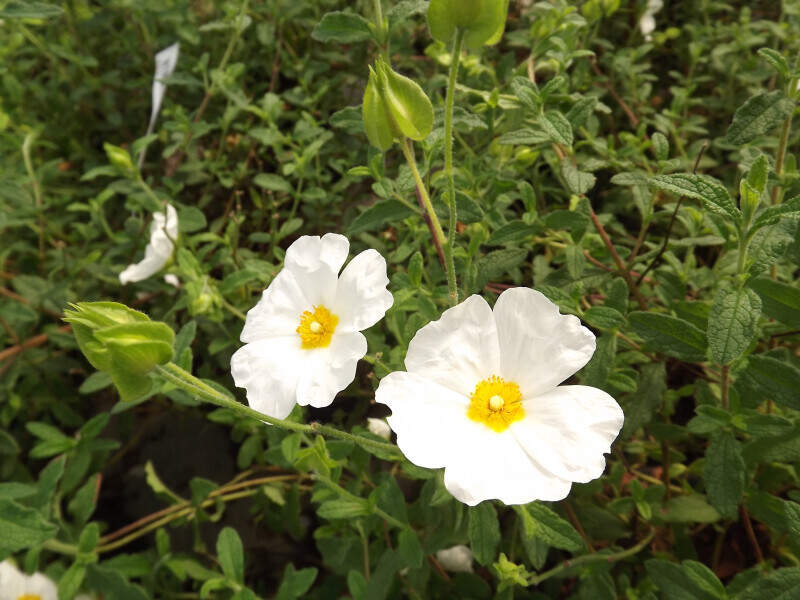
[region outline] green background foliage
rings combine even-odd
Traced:
[[[637,27],[647,2],[611,0],[512,2],[501,40],[463,54],[453,112],[456,226],[453,253],[459,296],[481,293],[492,302],[507,286],[533,286],[598,334],[597,353],[573,381],[602,388],[620,401],[627,419],[601,479],[575,486],[565,501],[512,507],[489,501],[468,509],[445,491],[441,472],[418,468],[366,430],[366,418],[387,414],[372,401],[379,378],[402,367],[405,350],[416,331],[451,305],[444,265],[415,193],[416,182],[397,144],[382,153],[368,145],[360,106],[371,63],[380,55],[427,93],[434,107],[432,131],[413,147],[420,176],[442,224],[448,216],[444,113],[451,48],[429,36],[424,0],[377,2],[335,0],[0,2],[0,556],[52,576],[67,600],[80,591],[101,592],[106,600],[160,598],[619,598],[720,599],[793,598],[800,587],[800,286],[800,185],[795,152],[800,10],[799,2],[666,2],[647,41]],[[281,268],[285,249],[298,235],[345,232],[356,252],[372,246],[387,258],[394,303],[384,320],[366,332],[370,351],[352,383],[328,409],[295,408],[291,430],[265,426],[225,403],[243,396],[230,379],[229,366],[246,312]],[[117,301],[147,313],[159,340],[145,355],[156,370],[136,375],[95,370],[80,352],[87,339],[61,319],[70,302]],[[122,287],[118,273],[142,254],[152,213],[168,200],[179,212],[180,239],[167,271],[179,276],[179,289],[156,277]],[[179,40],[182,50],[154,133],[147,136],[154,53]],[[474,573],[447,573],[435,553],[458,543],[472,546]],[[181,368],[197,376],[194,393],[174,378]],[[94,333],[124,359],[142,355]]]

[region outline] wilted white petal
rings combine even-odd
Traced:
[[[497,333],[491,309],[482,297],[473,295],[458,305],[445,311],[439,319],[428,324],[419,330],[410,342],[405,360],[406,370],[467,396],[472,392],[477,381],[498,372],[500,365],[500,357]]]
[[[164,267],[171,257],[174,249],[174,243],[178,235],[178,219],[176,209],[171,205],[167,205],[165,213],[158,212],[153,214],[153,219],[150,230],[150,240],[145,249],[145,255],[142,261],[128,266],[119,276],[120,283],[137,282],[146,279],[158,272]]]
[[[378,418],[367,418],[367,428],[372,433],[387,440],[389,440],[391,436],[391,429],[386,420]]]
[[[517,382],[526,398],[550,390],[583,367],[590,359],[596,347],[595,337],[590,330],[582,326],[579,319],[572,315],[561,315],[557,306],[538,291],[527,288],[513,288],[502,292],[495,305],[494,313],[500,344],[502,377]]]
[[[453,572],[473,572],[472,564],[473,554],[470,548],[465,545],[457,545],[450,548],[441,550],[436,553],[436,559],[445,570]]]
[[[341,328],[356,331],[360,331],[372,326],[382,318],[393,303],[393,296],[386,288],[388,284],[386,261],[377,251],[371,249],[360,253],[349,262],[342,272],[338,282],[336,298],[333,305],[334,312],[339,315]]]

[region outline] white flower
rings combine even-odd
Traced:
[[[646,41],[652,41],[652,32],[655,30],[656,26],[654,15],[662,9],[663,5],[663,0],[648,0],[646,8],[639,21],[639,28]]]
[[[154,213],[150,231],[150,241],[146,247],[144,259],[138,263],[129,265],[125,270],[120,273],[119,278],[121,283],[136,282],[146,279],[161,270],[171,257],[174,249],[174,243],[178,235],[178,219],[176,209],[172,206],[167,204],[166,213]]]
[[[370,432],[387,440],[391,438],[391,430],[385,419],[373,418],[367,418],[367,427]]]
[[[385,259],[376,250],[367,250],[355,256],[336,278],[348,254],[349,242],[343,235],[327,234],[322,237],[302,236],[286,250],[284,267],[264,292],[258,304],[248,312],[240,340],[246,344],[235,353],[230,361],[235,386],[246,388],[249,405],[262,413],[278,418],[286,418],[296,403],[318,407],[327,406],[354,378],[357,361],[367,353],[367,341],[360,332],[379,321],[394,301],[386,287],[388,282]]]
[[[472,564],[473,554],[470,548],[465,545],[457,545],[447,549],[440,550],[436,554],[436,559],[445,570],[453,572],[473,572]]]
[[[588,363],[595,349],[595,336],[574,316],[559,314],[558,307],[539,292],[526,288],[512,288],[500,294],[493,311],[484,299],[475,295],[443,313],[442,317],[420,329],[410,343],[405,361],[407,372],[393,372],[381,380],[375,399],[393,409],[388,422],[397,435],[397,444],[410,461],[425,468],[445,468],[444,485],[459,500],[472,506],[486,499],[499,499],[508,504],[522,504],[537,500],[555,501],[565,498],[573,482],[587,482],[600,476],[605,468],[604,454],[618,434],[625,416],[613,398],[599,389],[581,385],[556,386]]]
[[[176,274],[170,273],[164,274],[164,281],[168,284],[174,287],[178,288],[182,287],[179,279]]]
[[[57,600],[57,587],[53,581],[41,573],[36,573],[29,576],[22,572],[9,560],[5,560],[0,565],[0,600]]]

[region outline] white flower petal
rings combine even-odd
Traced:
[[[558,387],[541,395],[524,401],[525,418],[511,425],[510,430],[527,453],[554,475],[577,482],[588,482],[602,475],[605,468],[604,453],[608,453],[623,424],[624,414],[615,400],[604,391],[593,387],[576,385]]]
[[[465,545],[457,545],[450,548],[441,550],[436,553],[436,559],[445,570],[453,572],[473,572],[472,564],[473,554],[470,548]]]
[[[316,407],[324,407],[330,405],[338,392],[346,388],[354,380],[357,363],[367,352],[367,340],[360,332],[335,333],[329,347],[312,350],[302,350],[304,363],[297,387],[296,399],[298,404]]]
[[[579,370],[590,360],[596,345],[595,337],[590,330],[582,326],[578,318],[571,315],[561,315],[557,306],[539,292],[528,288],[513,288],[502,292],[495,305],[494,314],[499,339],[502,365],[501,376],[518,384],[525,398],[535,396],[551,389]]]
[[[178,219],[176,209],[171,205],[167,205],[165,213],[154,213],[150,231],[151,236],[148,244],[145,249],[145,257],[138,263],[130,265],[120,273],[119,277],[122,284],[141,281],[148,278],[162,269],[171,257],[174,249],[174,243],[178,235]]]
[[[231,371],[236,387],[246,388],[248,402],[251,408],[272,417],[283,419],[290,414],[295,404],[298,381],[305,366],[300,347],[299,340],[289,337],[274,337],[247,344],[235,352],[231,359]]]
[[[411,340],[405,360],[406,370],[423,378],[440,384],[468,397],[480,380],[499,374],[500,358],[498,334],[490,307],[482,297],[473,295],[458,305],[445,311],[439,319],[422,327]]]
[[[389,282],[385,260],[374,248],[360,253],[351,260],[342,272],[338,281],[336,298],[331,310],[340,318],[339,327],[352,331],[360,331],[372,326],[382,318],[393,303],[393,296],[386,288]]]
[[[310,303],[314,305],[322,304],[330,308],[335,300],[338,274],[347,256],[349,248],[349,241],[342,235],[329,233],[321,237],[315,236],[301,236],[287,249],[283,269],[291,271]]]
[[[551,474],[533,458],[527,454],[510,432],[497,433],[483,424],[467,420],[472,432],[471,436],[461,439],[455,461],[446,465],[444,479],[445,486],[455,498],[464,503],[473,506],[485,500],[498,499],[508,505],[529,503],[535,500],[556,501],[566,497],[571,487],[571,482]]]
[[[9,560],[5,560],[0,565],[0,599],[11,598],[15,599],[26,592],[24,587],[26,579],[25,574],[18,570],[16,566]]]
[[[174,287],[179,288],[181,287],[180,281],[176,274],[170,273],[164,274],[164,281],[168,284]]]
[[[41,600],[57,600],[57,587],[53,581],[41,573],[36,573],[27,578],[25,586],[25,593],[40,596]]]
[[[386,420],[378,418],[367,418],[367,429],[372,433],[387,440],[391,439],[391,429]]]
[[[283,268],[264,291],[258,303],[247,312],[245,325],[240,336],[241,341],[247,343],[277,336],[297,336],[296,331],[303,311],[312,309],[313,304],[306,296],[292,271]]]
[[[375,396],[376,401],[391,407],[392,415],[386,419],[397,436],[397,445],[411,462],[421,467],[438,468],[449,464],[460,451],[463,445],[469,443],[466,412],[469,404],[468,398],[448,388],[423,378],[414,373],[392,372],[381,380]]]

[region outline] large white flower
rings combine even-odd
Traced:
[[[486,499],[499,499],[508,504],[520,504],[538,500],[554,501],[565,498],[573,482],[587,482],[601,475],[605,467],[604,455],[619,432],[625,418],[619,405],[604,391],[583,385],[557,386],[585,365],[595,350],[595,336],[574,316],[560,314],[557,306],[539,292],[526,288],[512,288],[500,294],[493,311],[485,300],[475,294],[419,330],[410,343],[405,361],[407,372],[393,372],[381,380],[375,399],[393,409],[388,422],[397,435],[397,444],[410,461],[425,468],[445,468],[444,485],[459,500],[472,506]]]
[[[10,561],[6,560],[0,563],[0,600],[57,600],[57,587],[53,581],[41,573],[36,573],[29,576],[22,572]]]
[[[122,284],[141,281],[148,278],[161,270],[169,260],[172,255],[178,234],[178,217],[175,208],[171,205],[167,205],[164,213],[159,212],[153,214],[153,219],[150,230],[150,241],[146,247],[144,259],[138,263],[132,264],[120,273],[119,278]]]
[[[386,288],[388,281],[385,259],[376,250],[367,250],[355,256],[338,276],[348,254],[349,242],[343,235],[327,234],[323,236],[302,236],[286,250],[284,267],[264,292],[259,302],[248,313],[240,340],[246,344],[235,353],[230,361],[235,386],[246,388],[249,405],[262,413],[278,418],[286,418],[296,403],[320,407],[329,405],[337,394],[354,379],[357,361],[367,353],[367,341],[360,331],[373,325],[382,318],[394,300]]]

